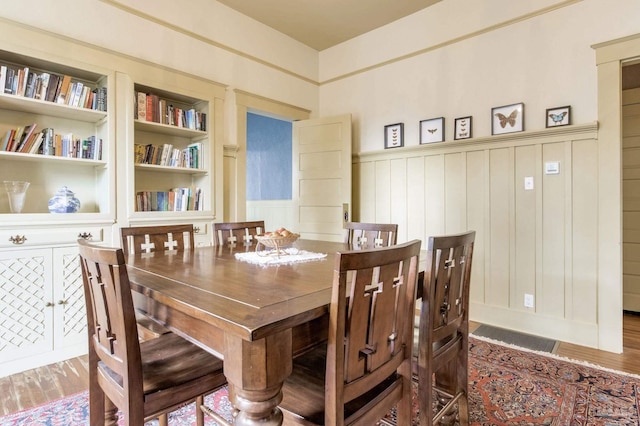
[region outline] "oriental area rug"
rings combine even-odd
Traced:
[[[469,403],[471,426],[523,425],[639,425],[640,376],[631,375],[573,361],[550,354],[535,352],[480,337],[471,336],[470,341],[469,374]],[[0,426],[65,426],[88,425],[88,392],[83,392],[56,401],[0,418]],[[194,412],[195,408],[193,403],[170,414],[169,424],[178,426],[195,425]],[[225,388],[205,399],[205,403],[220,413],[230,413],[231,409]],[[207,420],[207,425],[217,425],[213,420]],[[387,418],[391,421],[394,413],[390,412]],[[158,422],[148,422],[147,426],[154,425]]]

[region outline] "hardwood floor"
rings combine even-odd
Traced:
[[[0,388],[4,392],[8,392],[0,401],[0,417],[18,411],[88,389],[88,367],[87,356],[82,356],[6,377],[0,378]],[[600,365],[604,367],[636,374],[640,374],[640,315],[625,314],[623,318],[623,342],[624,350],[622,354],[615,354],[566,343],[560,343],[556,355]],[[472,327],[479,325],[475,323]]]

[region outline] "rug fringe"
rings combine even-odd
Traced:
[[[469,338],[483,341],[494,344],[500,345],[524,352],[528,352],[562,361],[563,361],[605,371],[612,373],[630,377],[636,379],[640,379],[640,375],[610,368],[586,361],[578,360],[543,351],[534,350],[509,343],[486,337],[474,335],[470,332]]]

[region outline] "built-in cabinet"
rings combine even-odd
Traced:
[[[116,76],[118,91],[117,97],[118,113],[117,131],[118,141],[119,175],[128,177],[118,181],[118,192],[124,194],[118,210],[119,226],[136,226],[175,223],[193,223],[196,234],[196,246],[211,245],[211,224],[215,217],[216,189],[215,167],[216,153],[214,123],[217,86],[204,80],[186,78],[179,84],[168,84],[156,81],[148,74],[128,74],[117,72]]]
[[[177,223],[194,223],[197,247],[212,244],[211,226],[221,205],[222,148],[216,148],[216,122],[221,123],[224,87],[190,75],[119,57],[111,59],[102,51],[94,62],[108,65],[104,68],[77,61],[73,58],[19,47],[19,52],[0,51],[0,65],[22,70],[33,79],[44,74],[66,76],[68,81],[84,88],[84,99],[71,102],[55,98],[47,100],[45,90],[38,95],[0,91],[0,375],[3,376],[86,353],[86,314],[80,269],[77,257],[77,238],[114,246],[120,245],[119,227]],[[37,133],[50,127],[59,141],[45,147],[19,150],[8,149],[3,140],[9,131],[34,125]],[[49,211],[49,201],[64,186],[72,191],[81,204],[76,213],[53,213]],[[12,211],[2,181],[29,181],[21,212]],[[155,103],[144,104],[148,108],[165,107],[175,115],[139,116],[140,94],[148,95]],[[144,161],[139,147],[157,146],[166,153],[162,161]],[[92,90],[101,95],[100,107],[85,98]],[[61,147],[61,139],[79,140],[76,144]]]

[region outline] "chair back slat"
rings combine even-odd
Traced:
[[[180,224],[176,225],[166,225],[134,227],[124,227],[120,229],[123,253],[126,256],[132,253],[147,253],[159,251],[163,251],[169,253],[176,253],[194,249],[195,245],[194,238],[194,228],[192,224]]]
[[[83,238],[78,241],[85,296],[90,342],[100,360],[126,382],[132,371],[141,376],[140,368],[141,362],[136,322],[129,280],[122,250],[118,248],[99,247],[88,243]]]
[[[349,222],[345,224],[345,243],[358,248],[388,247],[397,243],[397,234],[398,224],[392,224],[366,223],[362,222]]]
[[[468,314],[470,273],[473,251],[473,242],[475,234],[463,234],[463,235],[439,237],[430,237],[428,245],[429,257],[427,271],[431,274],[425,282],[425,289],[430,289],[429,305],[431,309],[430,323],[434,341],[442,339],[455,333]]]
[[[332,365],[329,360],[333,357],[338,361],[335,381],[341,380],[346,401],[368,386],[372,386],[391,374],[404,362],[410,363],[413,339],[413,321],[407,313],[414,310],[420,240],[385,248],[345,252],[337,254],[330,324],[336,321],[337,327],[334,336],[336,344],[332,344],[330,335],[327,366]],[[327,370],[327,380],[329,384],[332,372]]]
[[[247,222],[236,222],[214,223],[214,244],[218,246],[222,246],[226,245],[235,247],[238,246],[254,246],[257,242],[254,236],[264,233],[265,231],[264,221],[249,221]]]

